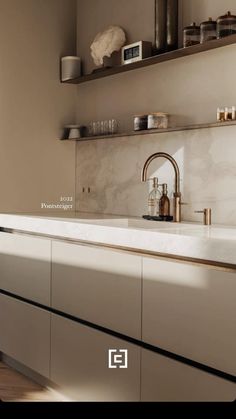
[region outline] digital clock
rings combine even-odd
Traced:
[[[138,41],[138,42],[128,45],[127,45],[122,48],[122,64],[128,64],[136,62],[149,57],[152,55],[152,44],[151,42],[143,41]]]

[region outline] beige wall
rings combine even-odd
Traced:
[[[236,12],[236,5],[235,0],[223,0],[225,1],[219,0],[179,0],[183,2],[183,18],[184,26],[195,20],[198,24],[205,20],[209,17],[216,19],[220,16],[226,14],[229,9],[234,15]]]
[[[131,43],[141,39],[152,42],[154,43],[155,37],[155,16],[154,14],[155,0],[82,0],[78,0],[77,44],[79,54],[83,60],[83,69],[85,73],[91,72],[95,67],[90,54],[90,47],[96,35],[110,25],[118,25],[125,29],[127,37],[127,43]]]
[[[0,55],[1,59],[0,74],[0,211],[9,211],[28,212],[39,211],[41,202],[57,203],[61,195],[74,196],[75,186],[75,146],[57,141],[61,135],[61,129],[63,125],[74,120],[75,107],[75,87],[59,84],[59,58],[62,54],[75,54],[76,2],[72,0],[0,0]]]
[[[162,110],[174,115],[174,120],[180,123],[205,122],[214,120],[217,106],[234,103],[234,93],[230,83],[222,82],[222,74],[226,80],[234,79],[235,63],[230,57],[230,66],[219,50],[201,54],[201,55],[164,63],[160,65],[141,69],[134,72],[122,74],[80,85],[77,88],[77,104],[78,118],[81,123],[88,124],[90,120],[103,119],[115,117],[120,121],[121,130],[132,129],[132,116],[137,113],[143,113]],[[93,31],[93,37],[99,28],[106,26],[113,18],[113,3],[116,2],[116,23],[123,22],[123,16],[126,15],[126,21],[130,21],[134,27],[135,39],[144,38],[143,31],[144,24],[137,22],[136,27],[130,9],[126,9],[125,4],[119,1],[93,0],[78,0],[78,54],[82,54],[85,64],[90,61],[90,57],[88,37]],[[211,15],[216,16],[228,10],[236,11],[236,4],[234,0],[226,0],[223,5],[219,0],[182,0],[183,4],[180,20],[182,15],[184,25],[194,20],[199,22]],[[88,9],[92,9],[93,13],[89,19]],[[105,8],[106,12],[102,14],[101,5]],[[146,5],[146,0],[142,0],[142,4]],[[204,106],[201,105],[204,98]]]
[[[77,209],[129,215],[140,215],[144,212],[147,199],[147,187],[140,184],[140,169],[146,158],[154,151],[166,151],[175,156],[181,169],[181,186],[185,199],[190,205],[184,209],[184,219],[189,220],[199,220],[199,216],[194,215],[193,210],[208,206],[213,207],[214,222],[226,224],[236,224],[236,175],[235,171],[236,163],[236,127],[219,129],[167,134],[159,136],[151,136],[99,141],[94,143],[77,144]],[[170,113],[178,123],[198,123],[215,121],[217,107],[236,105],[235,93],[233,88],[236,68],[236,45],[211,51],[150,67],[91,82],[77,87],[77,118],[83,123],[98,119],[117,118],[121,121],[121,130],[132,128],[132,115],[136,113],[144,113],[157,110],[162,110]],[[236,13],[236,4],[234,0],[219,1],[215,0],[183,0],[183,25],[195,20],[199,22],[211,15],[215,17],[229,10]],[[170,194],[173,189],[173,178],[171,170],[162,162],[153,164],[150,175],[158,174],[162,182],[168,179]],[[92,187],[92,194],[88,196],[81,193],[82,186]],[[83,2],[79,1],[79,13],[83,16]],[[109,2],[107,2],[106,16],[109,15]],[[142,27],[139,25],[140,33],[139,38],[142,38]]]

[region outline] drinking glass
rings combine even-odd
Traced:
[[[98,120],[95,124],[95,128],[96,126],[95,131],[95,135],[97,136],[101,135],[101,122],[99,121]]]
[[[118,123],[116,119],[113,119],[109,120],[109,133],[112,134],[116,134],[118,131]]]

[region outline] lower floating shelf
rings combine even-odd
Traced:
[[[139,136],[144,135],[163,134],[163,133],[183,131],[203,129],[212,128],[219,128],[229,126],[236,126],[236,121],[227,121],[225,122],[219,122],[209,123],[197,124],[185,126],[174,127],[170,127],[166,129],[157,129],[138,131],[132,131],[124,133],[120,133],[108,135],[88,137],[83,137],[76,139],[63,139],[60,141],[70,141],[68,142],[75,141],[80,142],[91,141],[95,141],[105,139],[109,139],[127,137]]]

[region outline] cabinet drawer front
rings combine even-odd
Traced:
[[[47,378],[49,378],[50,341],[50,314],[45,311],[3,295],[0,295],[0,316],[1,320],[0,325],[0,351],[9,356]]]
[[[51,343],[51,380],[62,388],[63,393],[67,395],[74,400],[81,401],[138,401],[140,396],[140,348],[116,338],[82,325],[52,314]],[[117,350],[122,349],[128,350],[128,368],[108,368],[109,360],[108,353],[109,349]]]
[[[46,305],[50,305],[50,274],[51,252],[51,246],[50,241],[46,239],[34,238],[12,234],[0,233],[0,288],[7,291],[26,298]]]
[[[142,401],[177,402],[182,402],[227,401],[234,401],[236,397],[236,384],[230,382],[186,365],[172,360],[147,350],[142,350]]]
[[[143,292],[143,340],[154,345],[236,376],[236,335],[235,331],[236,317],[236,304],[235,300],[236,290],[236,273],[196,265],[145,258],[143,262],[143,273],[144,277]]]
[[[52,249],[52,303],[53,307],[59,310],[102,326],[137,338],[141,338],[141,258],[108,250],[98,249],[90,247],[57,242],[53,242]]]

